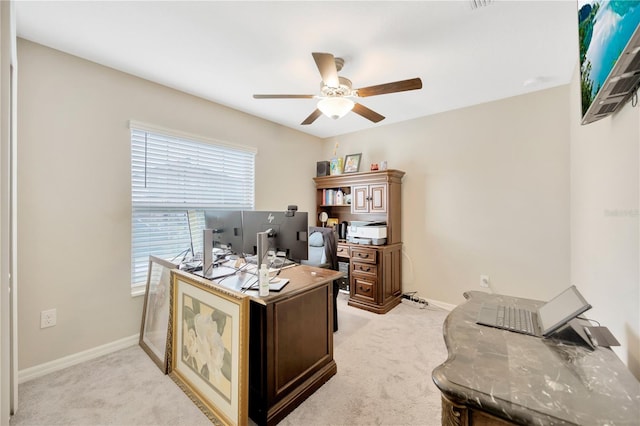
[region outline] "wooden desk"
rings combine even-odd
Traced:
[[[640,421],[640,384],[611,349],[599,347],[595,350],[553,339],[543,339],[477,325],[475,321],[481,305],[486,301],[505,303],[535,309],[542,302],[470,291],[464,295],[468,300],[450,313],[444,324],[444,337],[449,356],[446,362],[435,368],[431,377],[442,393],[442,423],[447,425],[560,424],[637,425]]]
[[[282,270],[280,277],[290,279],[289,283],[279,292],[271,292],[269,296],[260,298],[257,291],[247,291],[251,298],[250,308],[249,365],[249,417],[259,425],[272,425],[280,421],[338,371],[333,355],[333,281],[342,276],[341,272],[301,265]],[[221,285],[229,284],[229,280],[221,280]]]

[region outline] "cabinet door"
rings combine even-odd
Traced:
[[[387,184],[377,184],[369,186],[369,191],[370,203],[369,212],[374,213],[383,213],[387,211]]]
[[[357,186],[352,186],[352,213],[365,213],[369,212],[369,189],[368,185],[361,185]]]
[[[387,184],[374,184],[372,185],[361,185],[352,187],[352,213],[387,213]]]

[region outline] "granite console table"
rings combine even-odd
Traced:
[[[586,346],[552,338],[544,339],[478,325],[475,320],[483,302],[498,302],[534,309],[543,302],[471,291],[464,294],[467,301],[454,309],[445,320],[443,330],[449,358],[432,372],[432,379],[442,394],[442,425],[477,425],[530,424],[541,425],[640,425],[640,384],[611,349],[600,347],[594,350]]]

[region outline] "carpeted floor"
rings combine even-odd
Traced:
[[[447,353],[442,336],[442,323],[449,312],[429,306],[423,309],[410,302],[401,304],[385,315],[378,315],[347,306],[347,295],[339,294],[339,331],[334,334],[334,355],[338,368],[338,373],[283,420],[280,425],[440,425],[440,393],[431,380],[431,370],[446,360]],[[19,385],[19,411],[11,420],[10,426],[40,425],[209,425],[209,421],[169,377],[164,375],[137,345],[100,358]]]

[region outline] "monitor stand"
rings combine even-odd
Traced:
[[[258,270],[265,261],[269,247],[268,240],[268,231],[262,232],[257,232],[257,264]]]

